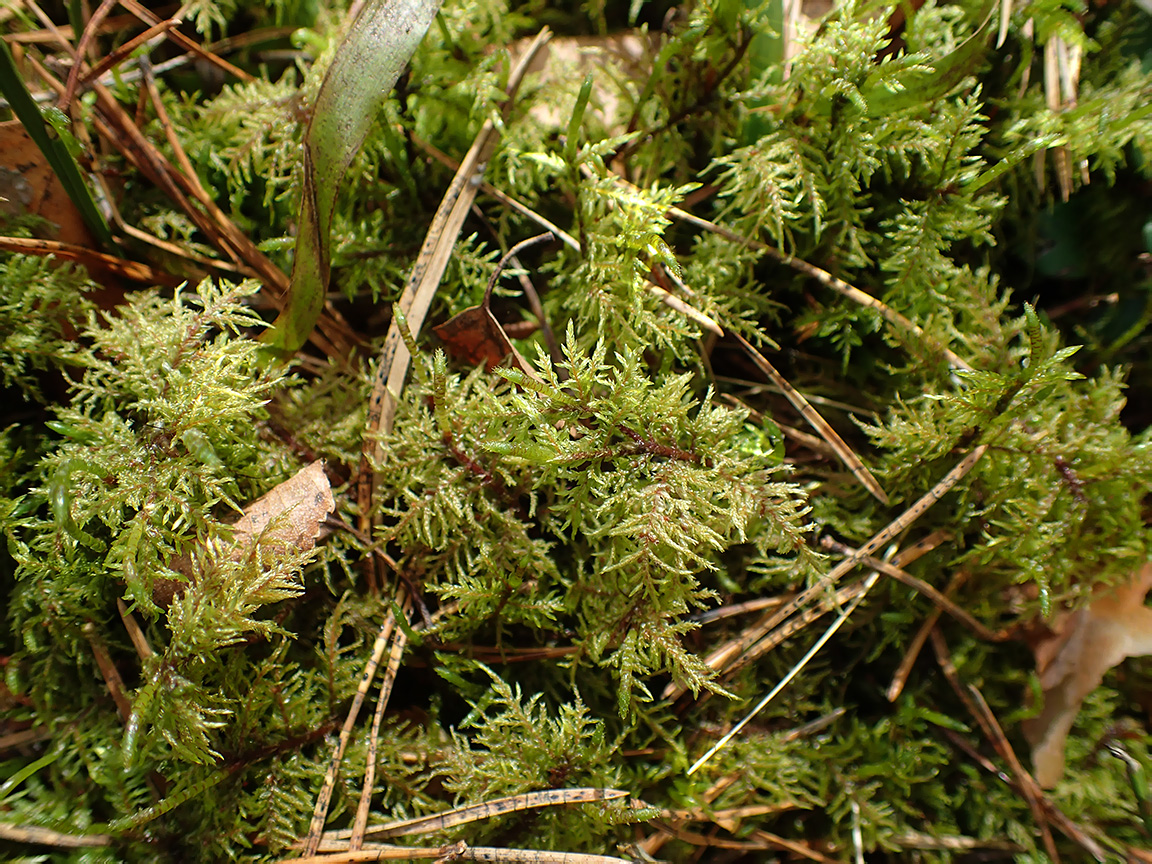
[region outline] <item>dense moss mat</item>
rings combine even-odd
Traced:
[[[788,857],[778,837],[844,861],[860,846],[871,860],[1048,859],[1033,809],[997,771],[1010,772],[928,646],[893,702],[884,695],[934,603],[902,582],[881,578],[826,647],[727,747],[690,776],[686,769],[789,671],[845,602],[830,595],[867,575],[859,569],[813,597],[831,610],[729,675],[705,661],[764,612],[706,616],[708,609],[816,586],[837,560],[820,538],[860,546],[982,444],[983,459],[897,539],[938,545],[907,568],[1007,640],[993,642],[946,614],[937,627],[960,685],[976,685],[1026,765],[1021,722],[1038,711],[1039,681],[1029,643],[1046,620],[1125,580],[1147,560],[1145,502],[1152,476],[1149,428],[1150,16],[1133,2],[1081,5],[1042,0],[1012,11],[1000,48],[991,5],[925,3],[892,38],[888,5],[842,5],[817,24],[785,68],[778,5],[724,0],[683,4],[448,2],[385,108],[336,201],[331,268],[335,307],[376,347],[450,174],[419,142],[460,158],[483,120],[498,116],[509,44],[549,23],[561,36],[596,36],[643,24],[641,72],[600,61],[587,110],[572,116],[584,77],[556,51],[554,75],[527,79],[485,178],[568,231],[581,245],[536,247],[522,257],[560,346],[553,357],[538,332],[516,342],[536,374],[457,364],[425,333],[378,474],[375,538],[356,533],[355,491],[374,351],[345,364],[307,353],[285,365],[252,340],[270,317],[255,283],[190,278],[181,290],[133,290],[117,309],[100,308],[82,271],[11,254],[0,261],[0,369],[7,389],[0,438],[2,732],[23,735],[0,750],[0,822],[103,835],[107,845],[77,851],[0,839],[2,855],[95,861],[280,858],[303,833],[394,586],[373,592],[365,564],[369,544],[389,553],[419,602],[376,752],[374,823],[517,793],[587,785],[622,789],[663,812],[615,803],[546,808],[459,827],[422,841],[639,856],[641,840],[661,860]],[[157,80],[173,126],[202,182],[255,243],[290,271],[303,131],[342,13],[319,3],[201,3],[186,13],[206,40],[285,27],[230,57],[259,79],[216,86],[178,69]],[[1149,680],[1143,660],[1130,660],[1089,696],[1068,741],[1066,773],[1050,799],[1111,855],[1149,844],[1139,799],[1110,743],[1147,764]],[[338,488],[335,530],[314,552],[228,558],[229,517],[314,458],[325,458]],[[481,192],[483,217],[467,222],[431,312],[434,323],[479,302],[502,251],[540,228]],[[662,301],[652,279],[728,331],[752,340],[865,460],[892,503],[870,497],[737,347]],[[129,165],[104,156],[125,219],[175,243],[202,248],[197,228]],[[367,757],[371,711],[363,712],[343,760],[327,825],[350,826]],[[787,265],[787,255],[810,263],[878,298],[917,327],[909,330]],[[1081,57],[1076,94],[1048,107],[1045,54]],[[194,580],[167,605],[153,594],[180,552],[195,560]],[[534,320],[513,278],[501,280],[494,306],[500,321]],[[777,255],[669,216],[676,205],[780,251]],[[142,658],[122,620],[118,597],[139,623],[152,653]],[[122,676],[128,717],[119,716],[101,659]],[[1055,847],[1070,861],[1089,857],[1075,837],[1054,829]],[[139,89],[126,77],[112,91],[134,113]],[[142,111],[145,134],[162,142],[161,125]],[[25,219],[6,233],[44,230]]]

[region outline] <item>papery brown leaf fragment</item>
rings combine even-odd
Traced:
[[[324,466],[324,460],[317,460],[246,507],[240,517],[233,525],[233,539],[225,549],[226,559],[238,562],[251,553],[257,545],[275,555],[294,550],[308,552],[314,547],[326,518],[336,507]],[[167,579],[157,579],[153,591],[153,600],[159,606],[166,607],[177,593],[182,592],[185,583]],[[191,553],[184,553],[173,557],[169,563],[170,568],[184,575],[189,582],[195,579]]]
[[[1129,584],[1099,595],[1089,606],[1058,619],[1053,634],[1033,645],[1044,701],[1043,709],[1037,717],[1024,722],[1023,731],[1032,748],[1033,772],[1041,787],[1051,788],[1061,779],[1064,769],[1066,739],[1084,699],[1101,684],[1105,673],[1126,658],[1152,654],[1152,610],[1144,606],[1145,595],[1152,586],[1152,563],[1146,563]]]
[[[484,362],[489,370],[498,364],[515,349],[499,324],[492,315],[489,306],[485,303],[464,310],[433,329],[437,336],[441,339],[452,356],[473,365]]]
[[[324,460],[317,460],[246,507],[234,526],[233,552],[230,557],[239,559],[257,542],[274,551],[296,549],[307,552],[313,548],[326,518],[336,507],[324,468]],[[273,519],[278,519],[276,525],[268,529]]]
[[[489,282],[482,301],[479,305],[468,308],[433,329],[437,336],[443,340],[450,354],[471,364],[485,363],[489,371],[510,354],[513,365],[530,378],[539,380],[530,365],[514,346],[503,328],[491,313],[491,297],[497,279],[507,263],[515,257],[518,252],[532,245],[553,239],[553,232],[547,232],[517,244],[503,256]]]

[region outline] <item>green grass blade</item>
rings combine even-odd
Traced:
[[[44,155],[69,197],[78,209],[86,224],[106,250],[114,249],[113,240],[106,221],[95,202],[74,157],[55,129],[50,127],[28,90],[16,66],[7,44],[0,45],[0,90],[29,135]]]
[[[341,180],[376,119],[381,106],[436,15],[441,0],[379,0],[363,9],[339,48],[319,92],[305,142],[305,175],[293,274],[286,306],[262,340],[286,354],[301,348],[321,312],[329,281],[332,209]]]

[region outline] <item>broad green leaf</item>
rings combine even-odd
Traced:
[[[330,236],[333,205],[343,176],[364,141],[382,105],[437,12],[441,0],[379,0],[364,7],[339,48],[321,86],[304,143],[304,183],[293,273],[286,306],[262,339],[284,353],[292,353],[304,344],[322,309],[330,275]]]

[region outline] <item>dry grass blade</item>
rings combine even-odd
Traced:
[[[801,603],[802,608],[797,614],[782,623],[778,621],[764,625],[759,622],[741,634],[740,644],[753,633],[759,634],[759,638],[741,651],[734,650],[734,643],[724,646],[709,657],[709,662],[715,657],[723,663],[723,674],[727,679],[740,669],[753,662],[807,627],[833,609],[838,609],[856,599],[865,588],[862,580],[845,586],[829,595],[824,584],[808,589],[811,593]]]
[[[838,457],[865,488],[875,497],[885,505],[889,504],[888,496],[862,461],[835,431],[811,405],[808,400],[787,381],[764,356],[741,335],[732,334],[760,371],[781,390],[792,405],[834,450]]]
[[[826,590],[828,582],[823,581],[786,600],[772,600],[773,610],[742,632],[740,637],[716,649],[705,661],[708,665],[729,675],[761,656],[832,609],[852,600],[862,588],[862,582],[847,586],[828,597]],[[891,563],[899,567],[906,566],[933,549],[948,537],[944,532],[934,532],[894,555]],[[685,693],[684,689],[669,684],[661,698],[674,699]],[[804,610],[785,622],[798,608]]]
[[[499,138],[496,125],[489,119],[482,126],[444,196],[429,228],[423,245],[399,302],[399,306],[414,334],[420,331],[464,220],[470,209],[479,185],[473,181],[482,174]],[[391,431],[399,396],[405,383],[411,357],[402,338],[399,321],[392,320],[379,362],[369,405],[358,486],[358,501],[362,520],[361,529],[368,533],[374,482],[373,464],[379,464],[384,454],[377,435]],[[537,36],[509,76],[505,111],[508,110],[534,56],[552,34],[545,28]]]
[[[460,860],[487,862],[494,864],[630,864],[626,859],[610,856],[591,854],[558,852],[545,850],[511,849],[492,847],[465,847],[460,852],[450,857]]]
[[[495,864],[631,864],[624,859],[610,856],[522,849],[509,849],[493,847],[469,847],[464,841],[437,848],[383,847],[366,850],[342,852],[330,855],[321,855],[298,859],[283,859],[283,864],[344,864],[388,860],[409,860],[435,858],[439,861],[477,861]]]
[[[278,864],[357,864],[357,862],[367,862],[391,860],[420,860],[427,859],[448,860],[458,849],[458,843],[444,847],[422,848],[391,846],[385,846],[369,849],[336,852],[331,854],[313,854],[298,858],[282,858]]]
[[[519,213],[554,235],[575,251],[580,252],[580,242],[547,219],[517,199],[503,192],[486,181],[479,183],[479,190]],[[409,137],[417,147],[453,171],[458,171],[462,164],[414,134]]]
[[[368,828],[365,836],[374,839],[383,839],[418,834],[426,834],[509,813],[538,808],[571,804],[615,800],[628,796],[626,791],[605,788],[585,787],[581,788],[560,789],[509,796],[432,815]],[[352,837],[353,831],[346,829],[323,833],[323,848],[330,849],[335,844],[345,842]]]
[[[704,313],[696,309],[686,302],[677,297],[658,285],[650,285],[648,289],[653,294],[666,306],[686,316],[710,332],[720,337],[724,336],[724,331],[717,322]]]
[[[390,610],[375,640],[371,653],[347,716],[339,734],[339,738],[315,804],[308,834],[304,842],[305,857],[315,855],[319,847],[339,768],[358,716],[381,660],[392,636],[395,625],[394,613]]]
[[[971,470],[987,450],[987,445],[980,445],[958,463],[931,489],[896,519],[858,549],[854,555],[849,555],[816,584],[801,592],[781,607],[750,628],[738,639],[713,653],[706,661],[714,669],[729,669],[740,657],[749,653],[762,638],[853,569],[860,563],[859,556],[871,554],[896,537],[932,506]],[[683,693],[671,687],[666,689],[663,698],[676,698]]]

